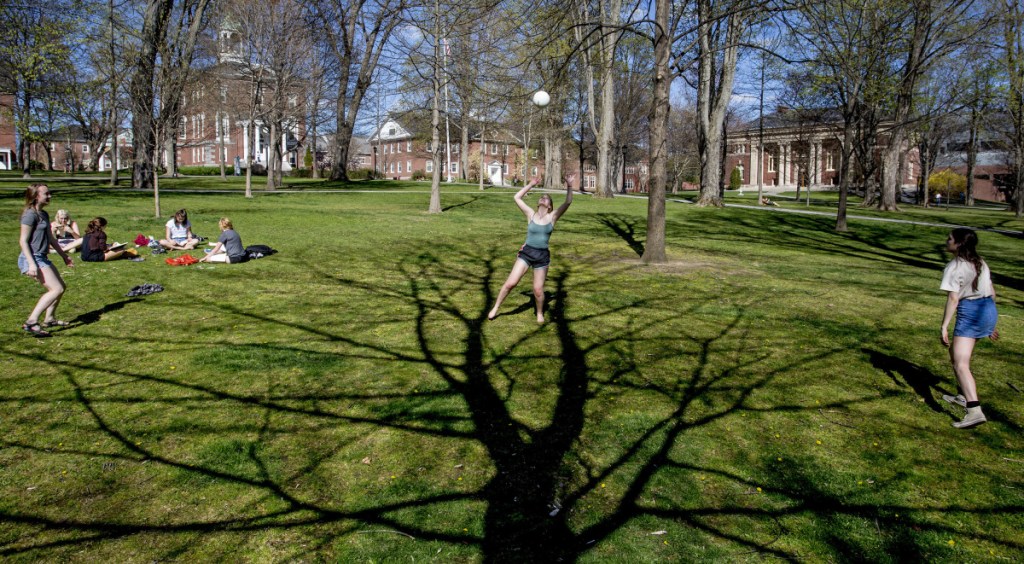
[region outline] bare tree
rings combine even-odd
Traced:
[[[347,180],[347,165],[353,130],[364,98],[382,53],[387,46],[394,30],[403,20],[404,13],[408,6],[407,0],[380,0],[375,3],[369,3],[364,0],[322,0],[308,4],[309,18],[312,25],[311,31],[327,45],[337,71],[337,94],[335,102],[336,125],[332,158],[331,180]]]

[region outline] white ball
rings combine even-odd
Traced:
[[[550,97],[548,93],[543,90],[538,90],[533,96],[532,100],[535,105],[539,107],[544,107],[548,105],[550,101]]]

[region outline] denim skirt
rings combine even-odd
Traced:
[[[39,271],[40,270],[45,267],[54,268],[52,262],[48,259],[46,255],[33,254],[33,257]],[[28,262],[24,254],[19,254],[18,259],[18,266],[22,274],[27,274],[29,269]]]
[[[992,296],[978,299],[962,300],[957,305],[957,316],[953,336],[979,339],[991,336],[996,326],[998,313]]]

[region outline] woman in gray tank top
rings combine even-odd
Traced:
[[[537,210],[533,210],[523,201],[523,197],[540,182],[539,177],[535,177],[514,196],[514,201],[528,220],[526,242],[521,248],[511,272],[499,292],[496,302],[488,315],[488,321],[496,318],[502,303],[513,288],[517,285],[528,269],[533,268],[533,292],[535,299],[537,322],[543,324],[544,286],[550,261],[548,242],[556,222],[571,205],[573,194],[571,186],[573,176],[567,177],[566,200],[558,209],[554,209],[551,197],[544,193],[538,199]]]
[[[50,228],[49,216],[43,208],[49,204],[51,198],[48,186],[44,184],[31,184],[25,192],[25,205],[21,218],[19,245],[21,252],[18,258],[19,268],[23,274],[38,281],[47,290],[40,298],[21,329],[36,337],[47,337],[51,335],[43,328],[67,326],[67,322],[56,319],[56,311],[66,286],[56,268],[47,258],[48,248],[53,248],[62,258],[67,266],[73,266],[73,261],[57,242]],[[39,316],[43,316],[42,323]]]

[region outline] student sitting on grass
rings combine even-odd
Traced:
[[[126,252],[122,245],[119,249],[111,250],[111,246],[107,244],[107,236],[104,229],[107,224],[107,220],[102,217],[97,217],[90,221],[87,227],[87,231],[83,239],[81,254],[82,260],[88,262],[103,262],[118,259]]]
[[[173,218],[167,222],[165,230],[165,238],[159,241],[160,245],[169,250],[189,250],[194,249],[201,240],[191,232],[191,225],[188,219],[187,210],[181,209],[175,213]]]
[[[233,228],[233,224],[229,218],[224,217],[219,220],[219,226],[222,232],[217,242],[207,255],[200,259],[200,262],[239,263],[247,261],[247,255],[239,235]]]
[[[77,223],[70,216],[68,211],[64,209],[58,209],[56,215],[56,219],[51,225],[51,229],[55,238],[63,251],[68,252],[72,252],[80,246],[82,242],[82,237]],[[50,252],[56,252],[52,248]]]

